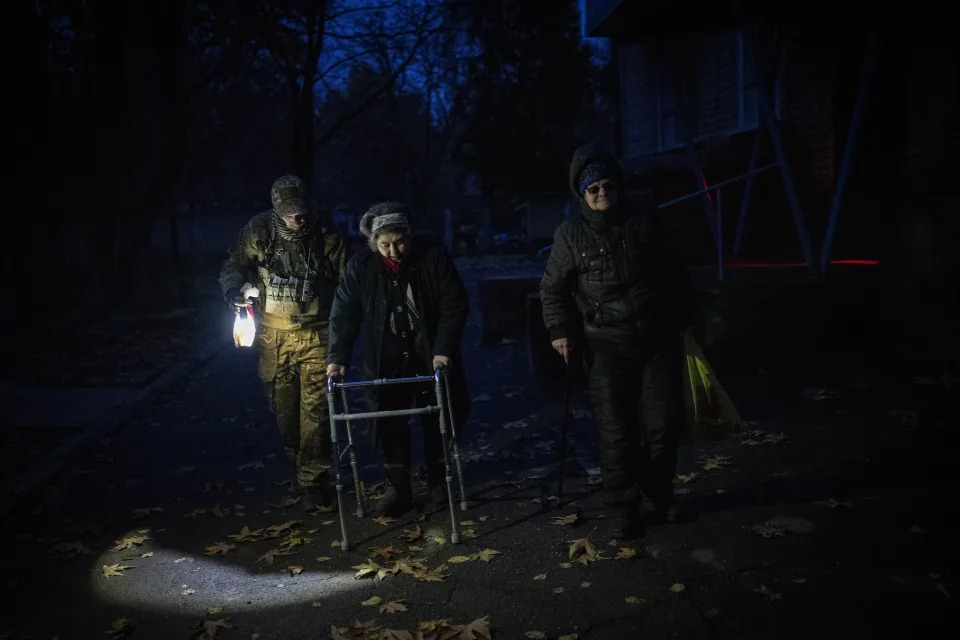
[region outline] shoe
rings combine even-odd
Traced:
[[[298,476],[296,472],[293,472],[290,477],[288,481],[289,491],[295,495],[302,495],[303,489],[299,482]]]
[[[426,468],[426,480],[428,487],[428,505],[434,507],[446,504],[448,500],[445,465],[443,461],[439,460],[428,464]]]
[[[396,517],[408,511],[412,506],[412,490],[408,467],[404,465],[396,465],[388,464],[383,466],[387,485],[384,495],[378,500],[373,509],[374,515],[380,517]]]
[[[446,485],[445,483],[435,485],[429,488],[428,499],[430,506],[439,506],[448,503],[448,495]]]
[[[634,514],[627,515],[619,514],[613,516],[610,520],[610,524],[608,530],[608,537],[617,540],[631,540],[643,537],[643,528],[642,523],[638,517]]]
[[[627,540],[640,538],[643,534],[643,524],[637,512],[635,505],[631,504],[623,505],[618,505],[609,508],[610,517],[608,531],[608,537],[620,540]]]
[[[304,511],[311,512],[322,507],[330,507],[334,500],[331,490],[322,485],[317,486],[303,487],[301,494],[301,505]]]

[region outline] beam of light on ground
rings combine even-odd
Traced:
[[[242,566],[236,565],[230,557],[196,556],[169,549],[155,549],[151,557],[143,558],[138,555],[122,564],[133,567],[124,571],[121,576],[107,578],[102,575],[102,566],[116,563],[115,554],[99,556],[91,568],[90,587],[101,599],[117,605],[141,607],[148,610],[182,613],[186,609],[206,610],[211,607],[229,607],[235,610],[257,610],[311,602],[367,586],[368,582],[356,580],[354,571],[307,569],[311,566],[321,567],[312,556],[307,559],[306,554],[278,558],[275,564],[266,568],[263,573],[252,573]],[[305,566],[303,573],[293,576],[283,570],[288,564]],[[194,593],[183,595],[189,589]],[[333,553],[341,552],[332,548]]]

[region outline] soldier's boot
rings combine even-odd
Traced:
[[[315,484],[304,485],[298,481],[298,486],[300,486],[301,504],[304,511],[309,512],[313,511],[321,507],[328,507],[335,503],[336,499],[335,490],[330,486],[328,475],[325,471],[317,479]]]
[[[297,472],[293,471],[290,476],[288,483],[290,492],[296,495],[302,495],[303,489],[300,485]]]
[[[384,464],[384,470],[386,485],[386,490],[383,496],[376,503],[373,510],[376,516],[396,517],[404,513],[412,507],[412,489],[409,469],[408,465],[390,464]]]
[[[428,505],[435,507],[448,502],[448,498],[446,482],[446,474],[444,461],[442,460],[432,460],[427,462],[427,471],[426,475],[428,490]]]

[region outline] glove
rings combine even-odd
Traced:
[[[240,292],[240,289],[234,287],[226,291],[224,295],[224,300],[230,309],[234,310],[247,304],[246,299]]]

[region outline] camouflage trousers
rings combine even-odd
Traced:
[[[276,416],[285,452],[295,469],[300,485],[305,488],[315,487],[325,483],[331,460],[331,443],[328,417],[326,363],[328,343],[326,331],[322,329],[305,329],[283,330],[262,326],[257,337],[259,353],[258,372],[265,389],[270,409]]]

